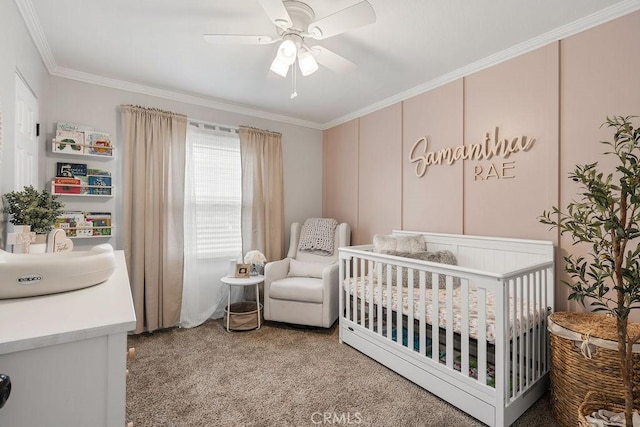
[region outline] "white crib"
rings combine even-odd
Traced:
[[[549,355],[547,316],[554,309],[554,248],[552,242],[418,232],[394,231],[395,235],[420,234],[426,241],[428,251],[449,250],[457,257],[457,265],[448,265],[383,254],[373,253],[373,245],[340,248],[340,342],[346,343],[490,426],[506,426],[514,423],[548,388]],[[403,286],[402,275],[405,268],[409,286]]]

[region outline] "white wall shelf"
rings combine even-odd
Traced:
[[[64,211],[56,221],[56,227],[64,230],[69,238],[75,241],[74,247],[82,249],[115,238],[114,215],[116,208],[115,182],[112,177],[116,167],[113,161],[115,157],[113,134],[95,130],[92,126],[67,122],[58,122],[55,133],[47,138],[47,152],[55,168],[49,187],[52,194],[58,196],[64,205]],[[103,239],[97,241],[92,239]]]
[[[61,155],[66,155],[93,158],[114,159],[114,146],[99,146],[87,144],[80,144],[72,142],[65,142],[54,139],[52,141],[51,149],[52,154]],[[104,152],[104,154],[92,153],[92,151],[99,152]],[[77,151],[69,147],[78,147]],[[66,147],[61,150],[60,147]]]
[[[92,236],[68,236],[68,238],[73,239],[87,239],[106,238],[110,238],[114,236],[112,235],[94,235]]]
[[[56,220],[55,228],[64,230],[68,238],[75,239],[109,238],[113,237],[113,231],[115,228],[111,221],[112,212],[94,212],[72,211],[64,211]]]
[[[112,186],[93,185],[85,184],[75,184],[59,183],[55,183],[55,178],[51,182],[51,193],[55,195],[63,196],[98,197],[114,197],[114,187]],[[78,193],[56,192],[56,187],[63,187],[80,188],[80,192]],[[109,190],[110,194],[96,194],[89,192],[93,189]]]

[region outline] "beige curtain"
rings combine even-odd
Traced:
[[[181,305],[183,277],[183,216],[185,154],[187,120],[186,116],[154,109],[126,105],[120,107],[123,132],[123,159],[123,225],[124,247],[130,279],[137,322],[135,333],[173,326],[179,322]]]
[[[239,131],[242,166],[242,208],[241,221],[243,254],[254,249],[263,252],[268,261],[281,260],[284,254],[284,207],[283,184],[283,166],[281,140],[281,134],[248,127],[240,127]]]

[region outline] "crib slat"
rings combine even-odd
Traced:
[[[523,313],[524,301],[524,278],[519,276],[517,280],[518,286],[518,302],[519,318],[517,323],[518,327],[517,330],[519,346],[518,361],[518,376],[519,380],[517,390],[522,393],[525,378],[524,377],[524,353],[525,349],[524,347],[525,343],[523,331],[525,326],[523,325],[524,319]]]
[[[373,261],[369,260],[368,265],[367,272],[369,288],[370,290],[368,299],[368,303],[369,313],[368,324],[369,330],[373,331],[374,320],[373,313],[373,296],[374,292],[373,281]]]
[[[526,376],[526,387],[528,388],[532,381],[532,373],[533,365],[531,365],[533,352],[532,347],[533,332],[531,320],[532,320],[531,309],[531,288],[533,281],[533,274],[529,273],[527,276],[526,295],[526,306],[525,304],[526,316],[525,330],[526,338],[526,354],[525,358]]]
[[[350,311],[349,298],[351,294],[351,270],[350,268],[351,264],[351,260],[344,261],[345,274],[343,278],[346,282],[346,289],[344,297],[345,313],[345,317],[347,320],[351,320]]]
[[[461,296],[461,323],[460,327],[461,337],[461,373],[465,376],[469,376],[469,285],[467,279],[462,279],[460,284]],[[447,286],[449,286],[448,282],[452,280],[451,276],[447,276]]]
[[[363,297],[364,299],[364,291],[365,293],[364,284],[360,276],[360,271],[358,268],[358,258],[353,258],[353,278],[355,282],[356,286],[356,290],[361,289]],[[353,319],[351,319],[354,323],[358,323],[358,292],[353,297]]]
[[[544,282],[542,285],[543,297],[542,318],[540,324],[545,337],[542,341],[543,351],[544,368],[544,372],[548,371],[549,367],[548,363],[550,359],[549,334],[547,327],[547,307],[551,307],[549,299],[550,299],[549,294],[548,296],[549,290],[548,289],[549,283],[553,283],[552,273],[551,269],[547,269],[547,271],[544,277]]]
[[[432,305],[431,318],[431,322],[432,354],[431,356],[434,361],[439,362],[440,345],[439,324],[439,290],[438,273],[432,273],[431,298]]]
[[[408,311],[407,316],[408,320],[407,322],[408,330],[407,335],[408,333],[407,345],[409,349],[414,350],[414,288],[413,284],[414,274],[414,268],[408,268],[408,279],[407,283],[408,293]]]
[[[377,295],[378,297],[376,307],[377,305],[377,333],[381,335],[383,334],[383,313],[382,306],[383,308],[382,299],[382,265],[379,261],[376,265],[376,279]]]
[[[402,345],[403,329],[404,327],[402,319],[403,313],[403,304],[402,281],[402,271],[403,267],[397,265],[396,270],[396,303],[397,307],[396,314],[396,341]]]
[[[478,287],[476,291],[478,316],[477,322],[478,328],[477,351],[478,355],[477,359],[478,367],[478,381],[482,384],[487,384],[487,322],[486,309],[487,299],[486,288],[482,287]]]
[[[390,339],[392,338],[393,321],[392,320],[392,275],[390,266],[386,263],[386,272],[387,280],[386,278],[387,288],[386,298],[387,306],[387,338]]]
[[[358,323],[362,326],[366,328],[365,317],[365,312],[366,290],[367,288],[365,280],[366,280],[365,269],[365,259],[361,257],[360,268],[360,272],[362,291],[360,303],[360,318]]]
[[[452,282],[448,276],[446,282],[446,305],[445,303],[446,310],[446,366],[453,369],[454,352],[453,329],[453,289]],[[437,287],[433,283],[431,287]]]
[[[539,308],[540,308],[538,288],[540,283],[541,276],[540,271],[536,271],[535,276],[535,282],[533,287],[532,302],[533,302],[532,325],[534,329],[533,336],[532,358],[534,381],[538,379],[540,375],[540,343],[539,345],[540,337],[539,319],[540,313]]]
[[[420,343],[419,350],[421,355],[426,355],[426,311],[425,300],[426,272],[420,269],[419,274],[419,331]]]
[[[515,397],[517,386],[517,338],[516,334],[517,326],[516,328],[517,316],[517,299],[518,295],[517,280],[510,281],[513,286],[512,295],[513,299],[509,302],[511,310],[511,319],[510,323],[511,333],[511,357],[512,361],[511,372],[511,392],[510,394],[511,398]]]

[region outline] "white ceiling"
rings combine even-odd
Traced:
[[[354,62],[358,69],[339,75],[324,67],[310,76],[297,78],[298,97],[290,100],[291,76],[282,79],[268,70],[279,44],[227,46],[208,44],[203,38],[204,33],[242,33],[275,35],[275,28],[257,0],[15,0],[51,74],[178,99],[322,129],[438,85],[443,82],[614,18],[640,8],[639,0],[369,0],[377,15],[377,22],[321,41],[313,41]],[[360,0],[307,0],[318,18],[355,4]]]

